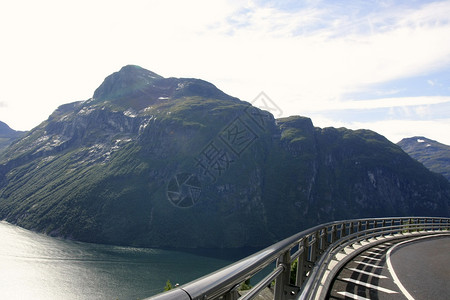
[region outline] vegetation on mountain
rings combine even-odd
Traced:
[[[224,93],[211,84],[198,79],[166,78],[136,66],[127,66],[107,77],[91,99],[62,105],[45,121],[0,153],[0,219],[50,235],[91,242],[153,247],[212,248],[261,247],[313,225],[332,220],[363,217],[421,215],[449,215],[450,183],[441,176],[431,172],[381,135],[368,130],[350,130],[343,128],[316,128],[308,117],[293,116],[276,120],[272,115]]]
[[[17,139],[24,135],[24,132],[20,131],[16,131],[12,129],[5,123],[1,121],[0,122],[0,152],[5,148],[8,146]]]
[[[450,181],[450,146],[438,142],[421,136],[415,136],[417,137],[405,138],[397,143],[402,149],[412,157],[422,163],[429,169],[434,172],[442,174],[445,177]]]

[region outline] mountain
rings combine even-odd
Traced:
[[[1,121],[0,122],[0,152],[5,148],[10,145],[13,141],[24,135],[24,132],[20,131],[16,131],[12,129],[5,123]]]
[[[397,143],[402,149],[412,157],[422,163],[429,169],[434,172],[439,173],[443,175],[450,181],[450,146],[438,142],[424,137],[413,137],[409,138],[405,138]]]
[[[46,234],[90,242],[153,247],[212,248],[223,247],[264,246],[313,225],[332,220],[363,217],[419,215],[449,215],[450,183],[442,176],[431,172],[384,137],[372,131],[314,127],[310,118],[295,116],[275,120],[272,115],[226,94],[207,81],[187,78],[165,78],[137,66],[125,66],[119,71],[107,77],[90,99],[62,105],[46,120],[0,154],[0,219]]]

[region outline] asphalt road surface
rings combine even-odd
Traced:
[[[405,240],[389,241],[370,248],[361,253],[348,263],[344,267],[335,279],[330,290],[329,299],[353,299],[362,300],[373,299],[386,300],[399,299],[414,300],[431,299],[435,300],[450,299],[450,235],[438,237],[422,238],[409,243]]]
[[[431,299],[435,300],[440,299],[450,299],[450,236],[424,239],[411,243],[405,244],[399,247],[391,253],[391,260],[392,266],[401,283],[414,299]]]

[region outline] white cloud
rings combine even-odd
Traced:
[[[321,106],[306,103],[306,104],[302,106],[302,109],[308,112],[314,112],[336,110],[369,110],[381,108],[394,108],[398,107],[407,109],[409,107],[415,107],[414,109],[418,112],[424,112],[426,106],[444,103],[450,103],[450,96],[445,97],[443,96],[420,96],[418,97],[405,97],[387,98],[364,100],[331,101],[327,102],[323,102]]]
[[[396,143],[404,138],[416,136],[423,136],[445,144],[450,145],[450,138],[448,134],[450,131],[450,119],[422,120],[389,120],[373,122],[339,122],[318,116],[314,116],[313,121],[314,125],[318,127],[344,127],[355,130],[360,129],[370,129],[388,138],[391,142]]]
[[[205,74],[211,74],[216,83],[223,84],[226,90],[241,98],[250,99],[260,91],[265,90],[274,98],[286,101],[316,103],[346,100],[347,93],[364,91],[369,86],[407,77],[411,77],[444,69],[450,65],[450,12],[450,2],[434,3],[413,9],[403,10],[391,10],[386,17],[381,13],[371,15],[370,20],[374,24],[372,33],[354,29],[364,22],[369,24],[369,17],[353,20],[344,14],[340,15],[332,14],[329,9],[312,6],[302,10],[288,13],[272,7],[263,7],[252,4],[238,16],[242,21],[224,23],[205,35],[230,54],[221,61],[202,68]],[[223,70],[219,77],[214,68]],[[311,30],[301,31],[302,26]],[[433,11],[438,16],[433,20]],[[319,109],[326,105],[317,105]]]
[[[438,119],[436,120],[420,121],[408,120],[397,120],[376,122],[372,125],[366,124],[364,125],[369,125],[371,129],[383,134],[393,142],[397,142],[406,137],[419,136],[424,136],[428,138],[433,139],[445,144],[450,145],[450,139],[448,136],[448,132],[450,132],[450,119]]]
[[[426,105],[422,105],[414,108],[414,111],[415,115],[419,116],[419,118],[423,119],[430,115],[431,115],[431,113],[430,106]]]

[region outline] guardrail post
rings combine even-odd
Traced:
[[[233,290],[229,292],[223,296],[223,300],[237,300],[240,296],[236,289],[233,289]]]
[[[301,286],[307,278],[308,271],[310,272],[314,265],[316,260],[318,249],[318,242],[319,244],[318,235],[317,231],[310,235],[305,237],[302,242],[303,247],[303,251],[298,259],[298,266],[296,284],[297,286]],[[279,299],[276,296],[275,299]]]
[[[388,219],[390,220],[387,220],[385,224],[387,226],[385,227],[389,227],[393,228],[391,227],[395,224],[394,223],[393,219]],[[385,235],[387,236],[392,236],[394,234],[391,230],[388,234]]]
[[[296,284],[297,286],[301,286],[306,278],[306,268],[308,251],[306,250],[308,249],[306,245],[305,244],[305,239],[302,239],[299,243],[299,248],[300,254],[298,258],[297,269],[296,280]]]
[[[441,230],[448,230],[450,229],[449,224],[450,226],[449,222],[450,223],[448,219],[441,219],[440,221],[441,225],[441,227],[440,225]]]
[[[324,244],[324,248],[328,248],[328,247],[332,242],[332,231],[330,231],[330,227],[328,226],[324,228],[324,236],[323,240]]]
[[[404,234],[403,227],[403,223],[402,219],[399,219],[397,220],[398,224],[398,233],[402,234],[402,235]]]
[[[343,222],[342,224],[341,222],[340,229],[340,234],[339,239],[341,239],[347,235],[346,233],[346,229],[347,227],[345,222]]]
[[[289,251],[287,251],[281,255],[277,260],[276,266],[282,265],[284,267],[284,271],[280,274],[276,280],[275,285],[274,295],[274,299],[278,299],[283,300],[287,299],[286,287],[289,285],[290,277],[290,255]]]
[[[323,228],[318,231],[318,237],[319,239],[318,244],[319,244],[317,248],[318,250],[318,254],[321,255],[325,250],[328,246],[327,241],[327,233],[326,228]]]
[[[389,219],[388,222],[388,226],[392,226],[390,227],[394,226],[394,220],[393,219]],[[394,232],[391,232],[387,235],[393,236]]]
[[[337,229],[336,225],[332,225],[332,234],[331,243],[335,242],[338,238],[337,237]]]
[[[313,232],[311,243],[311,250],[310,261],[314,264],[317,258],[319,250],[319,231]]]

